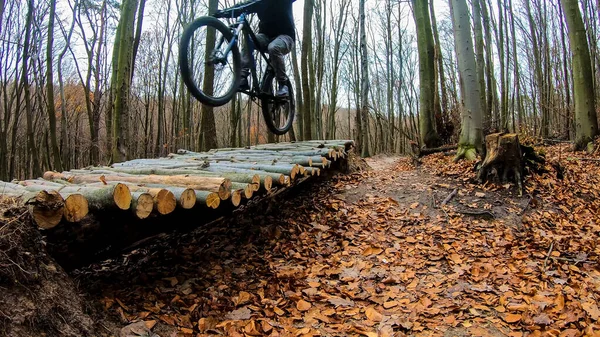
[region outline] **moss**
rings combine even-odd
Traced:
[[[465,159],[469,161],[473,161],[477,159],[477,154],[478,152],[476,146],[467,144],[461,144],[458,148],[457,154],[454,159],[454,162],[457,162],[462,159]]]

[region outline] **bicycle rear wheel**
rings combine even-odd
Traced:
[[[289,95],[284,98],[275,97],[278,84],[273,71],[268,70],[265,74],[261,86],[261,92],[263,95],[261,98],[261,105],[263,117],[268,128],[273,134],[279,135],[283,135],[291,129],[295,115],[295,105],[293,89],[290,81],[288,80],[286,84],[289,89]]]
[[[179,47],[179,65],[182,78],[186,86],[192,95],[201,102],[214,107],[223,105],[229,102],[239,87],[241,72],[241,62],[240,53],[236,43],[230,51],[225,52],[233,37],[233,33],[224,23],[213,17],[200,17],[187,26],[182,35]]]

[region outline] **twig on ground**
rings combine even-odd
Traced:
[[[441,205],[442,207],[446,205],[454,196],[456,196],[458,189],[454,189],[442,202]]]
[[[554,245],[554,241],[552,241],[548,251],[546,257],[544,261],[543,270],[545,272],[547,265],[547,263],[552,253]]]

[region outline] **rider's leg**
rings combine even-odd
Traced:
[[[250,73],[250,69],[254,60],[250,55],[254,53],[255,47],[254,43],[250,37],[246,36],[242,45],[242,64],[241,79],[240,88],[246,90],[250,90],[249,86],[248,77]],[[269,39],[266,35],[262,34],[257,34],[256,36],[258,41],[260,45],[257,47],[261,50],[265,50],[263,49],[268,45]]]
[[[277,96],[285,96],[289,95],[289,89],[286,84],[288,80],[286,73],[284,57],[287,54],[291,51],[294,45],[294,40],[290,36],[284,35],[280,35],[272,41],[268,46],[268,50],[270,57],[270,62],[274,69],[277,80],[279,84],[279,89],[277,92]]]

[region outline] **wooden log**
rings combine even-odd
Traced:
[[[162,215],[166,215],[172,213],[176,208],[177,200],[173,193],[165,189],[161,189],[154,197],[154,202],[156,206],[156,210]]]
[[[89,203],[87,199],[81,194],[77,193],[67,195],[63,194],[60,195],[64,198],[64,203],[65,205],[63,215],[66,221],[73,223],[79,222],[87,216],[89,212]]]
[[[189,188],[170,187],[166,189],[173,193],[177,201],[178,206],[184,209],[192,209],[196,204],[196,195],[194,190]]]
[[[417,157],[421,157],[442,152],[448,152],[452,151],[457,150],[458,146],[456,145],[446,145],[448,146],[444,146],[435,148],[422,148],[418,149]]]
[[[212,209],[216,209],[220,206],[221,200],[217,193],[210,192],[206,191],[195,191],[196,195],[197,205],[206,206]]]
[[[148,218],[151,214],[153,210],[154,206],[154,200],[151,194],[144,192],[132,192],[132,198],[131,209],[135,216],[139,219],[144,219]]]
[[[231,201],[234,207],[238,207],[241,203],[243,194],[244,194],[244,189],[232,189],[231,194]]]
[[[280,173],[275,173],[259,170],[247,169],[214,165],[204,168],[204,170],[212,172],[216,172],[221,173],[223,177],[230,178],[233,182],[249,182],[245,180],[231,178],[230,175],[235,176],[246,176],[251,175],[253,178],[255,174],[259,176],[261,185],[264,185],[267,177],[269,177],[272,185],[285,186],[286,182],[285,175]]]
[[[12,183],[4,182],[0,181],[0,194],[2,194],[6,192],[22,190],[24,190],[24,187],[21,185]]]
[[[210,166],[218,168],[222,167],[231,168],[247,169],[252,170],[257,170],[286,175],[290,176],[294,180],[297,174],[298,174],[299,170],[297,165],[285,165],[281,164],[277,165],[259,164],[237,163],[223,163],[211,162]]]
[[[305,168],[305,172],[304,176],[320,176],[321,172],[321,171],[319,168],[315,167],[308,167],[310,168]]]
[[[164,176],[180,175],[194,177],[198,176],[207,177],[227,178],[233,182],[261,184],[261,175],[252,172],[246,173],[224,172],[202,170],[196,167],[172,169],[166,168],[136,168],[138,169],[120,168],[102,167],[100,168],[92,168],[88,170],[71,170],[70,173],[77,174],[96,174],[133,175],[166,175]]]
[[[243,194],[246,199],[248,199],[252,198],[254,191],[254,187],[252,184],[232,183],[232,188],[235,190],[243,190],[244,192]]]
[[[222,200],[226,200],[230,195],[230,180],[225,178],[213,177],[188,177],[179,175],[169,176],[147,175],[149,176],[124,175],[74,175],[65,173],[47,172],[43,175],[45,180],[66,180],[75,183],[87,183],[117,181],[122,182],[142,184],[160,184],[183,187],[191,188],[195,190],[204,190],[218,193]]]
[[[174,194],[170,191],[164,188],[157,188],[140,186],[132,185],[127,185],[132,192],[144,192],[149,194],[153,197],[154,208],[158,213],[162,215],[166,215],[172,213],[176,209],[177,203],[177,199]]]
[[[35,194],[35,197],[26,200],[26,205],[36,224],[42,229],[50,229],[56,227],[62,220],[64,212],[64,200],[60,194],[54,191],[41,191]]]
[[[123,210],[127,210],[130,208],[132,199],[129,187],[126,185],[121,183],[117,183],[113,185],[105,185],[105,187],[92,189],[81,188],[78,192],[85,196],[88,202],[90,210],[103,210],[115,206],[119,209]]]

